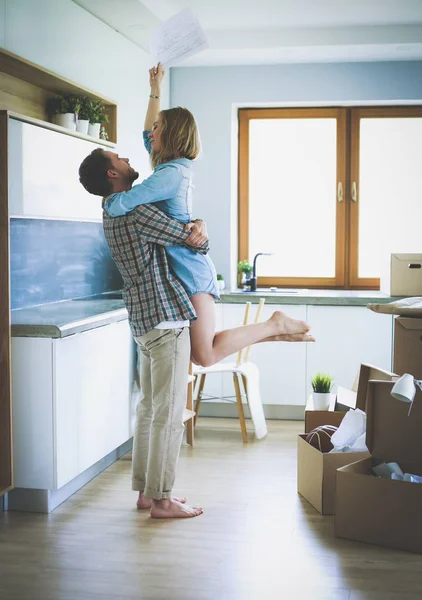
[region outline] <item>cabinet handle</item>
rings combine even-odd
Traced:
[[[351,191],[351,200],[354,202],[358,201],[357,200],[357,189],[356,182],[352,182]]]
[[[337,191],[338,203],[343,202],[344,197],[343,194],[343,186],[342,182],[338,182],[338,187]]]

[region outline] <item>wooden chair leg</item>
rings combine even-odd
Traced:
[[[190,418],[185,424],[186,430],[186,440],[189,445],[194,446],[194,419]],[[189,382],[187,392],[187,399],[186,408],[192,411],[193,405],[193,382]],[[192,375],[192,363],[190,363],[189,374]]]
[[[233,378],[236,396],[236,400],[241,430],[243,443],[248,443],[248,439],[242,401],[242,397],[240,389],[240,385],[237,373],[233,373]]]
[[[194,408],[196,415],[195,413],[194,421],[194,425],[195,427],[197,422],[200,406],[202,393],[204,386],[206,378],[206,374],[201,374],[199,381],[199,386],[195,403],[195,408]]]

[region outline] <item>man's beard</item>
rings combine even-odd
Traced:
[[[131,184],[139,177],[139,173],[131,167],[127,177],[128,177],[128,179]]]

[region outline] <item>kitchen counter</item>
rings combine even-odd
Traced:
[[[370,303],[387,303],[401,299],[398,297],[391,297],[379,291],[363,290],[319,290],[299,289],[293,293],[286,290],[280,290],[272,292],[266,289],[259,289],[257,292],[251,292],[238,290],[234,291],[227,291],[223,290],[221,293],[221,302],[234,304],[247,302],[258,303],[260,298],[265,298],[267,304],[329,305],[338,306],[365,306]]]
[[[101,295],[73,300],[62,301],[28,308],[12,310],[11,315],[11,329],[12,337],[38,337],[61,338],[106,325],[110,323],[127,319],[128,315],[119,291]],[[265,290],[259,290],[255,293],[239,291],[223,291],[221,295],[221,303],[232,304],[249,302],[258,303],[261,297],[266,299],[266,304],[330,305],[337,306],[365,306],[369,303],[386,303],[399,299],[390,297],[380,292],[374,291],[320,290],[308,290],[302,289],[294,293],[280,291],[272,292]]]
[[[107,298],[107,293],[101,297],[63,301],[11,311],[11,331],[12,337],[38,337],[61,338],[106,325],[110,323],[127,319],[128,315],[122,299],[116,298]]]

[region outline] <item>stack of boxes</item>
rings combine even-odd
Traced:
[[[362,364],[356,388],[356,407],[365,411],[367,416],[366,444],[370,453],[334,453],[322,454],[305,442],[306,435],[298,435],[298,492],[323,514],[335,514],[335,534],[339,537],[376,544],[392,548],[422,553],[422,484],[375,477],[372,468],[382,462],[397,462],[404,472],[422,476],[422,397],[419,389],[409,414],[409,405],[392,397],[391,392],[395,381],[405,373],[410,373],[416,379],[422,379],[422,317],[395,317],[394,328],[393,374]],[[381,289],[391,295],[422,296],[422,255],[392,255],[388,280]],[[306,428],[327,424],[339,426],[344,415],[336,409],[323,414],[315,412],[312,416],[305,416]],[[350,394],[344,394],[346,407],[355,408],[350,403]],[[341,392],[336,401],[342,402]]]

